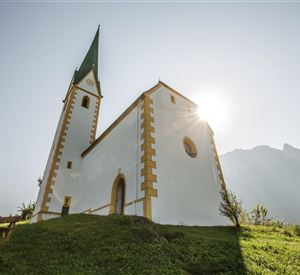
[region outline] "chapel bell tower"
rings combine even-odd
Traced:
[[[98,76],[98,55],[99,33],[99,26],[90,47],[79,69],[76,69],[64,100],[63,109],[59,121],[39,192],[33,217],[32,222],[39,221],[70,213],[80,199],[81,192],[84,188],[80,183],[82,159],[81,154],[95,139],[98,118],[101,99],[102,98]]]

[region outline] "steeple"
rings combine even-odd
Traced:
[[[73,83],[76,84],[86,76],[88,72],[89,72],[93,69],[96,77],[99,90],[100,92],[100,85],[98,79],[98,54],[99,34],[99,29],[100,25],[98,28],[92,43],[83,61],[78,70],[76,69],[74,73],[74,76]]]

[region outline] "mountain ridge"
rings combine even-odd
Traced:
[[[271,217],[280,219],[289,222],[293,222],[300,223],[300,208],[299,203],[300,195],[300,186],[299,182],[300,176],[300,150],[286,143],[285,143],[282,150],[266,145],[260,145],[250,149],[237,149],[222,155],[220,157],[226,184],[229,189],[236,193],[239,198],[243,201],[243,206],[249,211],[258,203],[263,203],[268,209]]]

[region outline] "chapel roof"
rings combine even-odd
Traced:
[[[163,82],[159,80],[158,83],[148,90],[144,92],[126,109],[109,127],[91,144],[81,155],[84,157],[103,139],[110,133],[110,131],[114,129],[131,111],[136,107],[139,102],[145,95],[146,94],[151,94],[158,90],[160,87],[164,87],[171,91],[172,92],[188,101],[193,105],[198,108],[198,105],[189,99],[184,96],[180,93]]]

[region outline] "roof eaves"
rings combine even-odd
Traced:
[[[144,95],[147,94],[151,94],[155,92],[161,87],[163,86],[185,99],[196,106],[198,106],[198,105],[181,94],[160,80],[158,83],[148,90],[144,92],[126,109],[109,127],[80,155],[84,157],[100,142],[129,114],[137,105],[140,99],[143,99]]]
[[[140,99],[142,99],[145,93],[142,93],[124,112],[103,132],[81,155],[83,157],[84,157],[100,142],[119,124],[137,105]]]
[[[184,96],[179,92],[174,89],[163,82],[161,81],[159,81],[159,85],[160,84],[173,92],[179,96],[193,104],[195,107],[199,107],[200,106],[188,98]]]

